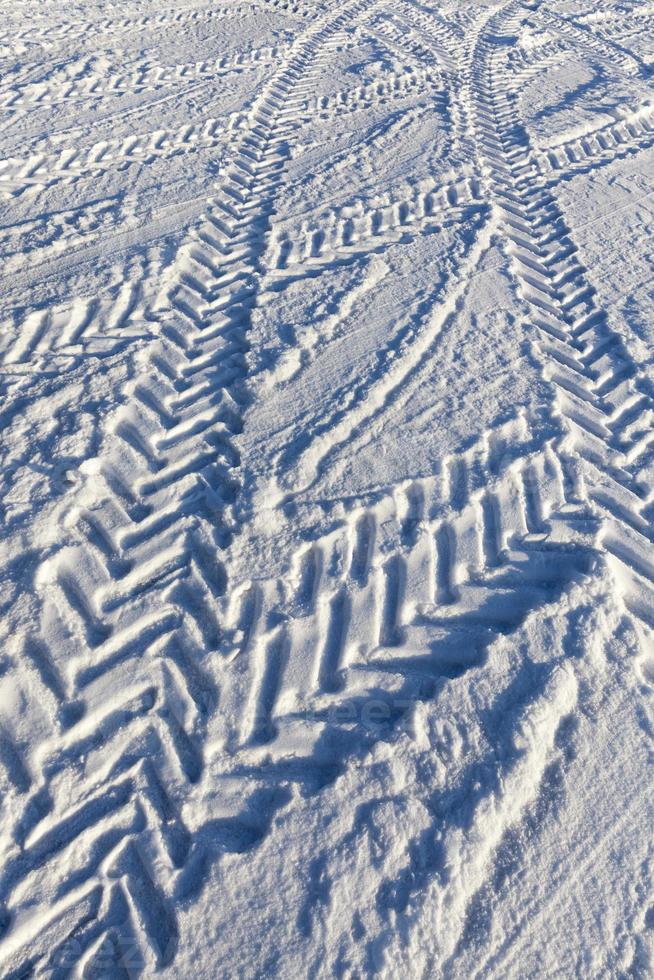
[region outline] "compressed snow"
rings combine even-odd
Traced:
[[[654,286],[654,7],[651,3],[556,0],[220,0],[209,2],[11,0],[0,24],[0,342],[1,428],[0,860],[0,974],[4,977],[478,977],[645,977],[654,974],[653,742],[654,686]]]

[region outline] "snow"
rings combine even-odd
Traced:
[[[0,25],[0,387],[0,563],[0,974],[4,977],[647,977],[654,972],[653,740],[654,736],[654,371],[653,366],[654,6],[646,2],[585,0],[225,0],[209,2],[10,0]]]

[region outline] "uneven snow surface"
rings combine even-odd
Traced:
[[[3,0],[0,21],[0,566],[0,975],[4,978],[456,978],[647,978],[654,967],[654,3],[624,0]]]

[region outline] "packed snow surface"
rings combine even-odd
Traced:
[[[0,975],[4,978],[477,978],[646,978],[654,969],[654,3],[613,0],[4,0],[0,22],[0,563]]]

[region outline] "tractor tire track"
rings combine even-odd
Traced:
[[[468,216],[484,205],[478,181],[473,177],[464,177],[443,186],[434,180],[422,180],[418,187],[403,194],[390,194],[376,205],[363,198],[354,199],[338,209],[331,209],[310,220],[293,227],[274,228],[270,244],[263,261],[269,277],[288,280],[332,265],[334,261],[347,261],[382,249],[390,244],[419,235],[446,221]]]
[[[215,61],[206,61],[180,65],[152,67],[148,64],[142,68],[126,74],[93,73],[78,80],[62,82],[56,80],[40,83],[31,83],[16,89],[8,89],[0,98],[0,107],[6,111],[39,109],[64,102],[119,96],[129,93],[148,92],[164,87],[195,82],[206,77],[216,78],[227,74],[269,65],[285,55],[286,47],[265,47],[220,58]]]
[[[234,113],[225,119],[211,118],[173,130],[162,129],[131,136],[126,139],[102,140],[87,148],[69,148],[56,155],[39,154],[23,159],[10,158],[0,161],[0,192],[10,199],[29,193],[37,193],[59,182],[70,183],[77,180],[94,178],[110,169],[119,169],[132,164],[145,165],[177,155],[215,146],[232,130],[243,122],[243,113]]]
[[[67,523],[78,541],[55,552],[38,570],[35,586],[42,605],[40,620],[24,642],[21,660],[34,665],[33,691],[51,706],[53,750],[26,763],[28,775],[16,788],[25,803],[0,883],[7,925],[0,949],[5,975],[82,959],[90,971],[98,957],[115,969],[149,973],[173,960],[178,935],[173,900],[193,847],[179,807],[187,791],[202,773],[204,732],[217,700],[214,662],[223,642],[219,611],[226,592],[225,550],[236,530],[232,506],[238,483],[238,453],[231,440],[239,430],[248,316],[256,292],[259,255],[264,245],[272,199],[281,179],[288,143],[299,124],[306,87],[332,37],[364,7],[360,0],[323,11],[298,37],[289,56],[255,102],[202,222],[181,255],[159,299],[160,341],[145,349],[137,376],[125,392],[124,404],[109,422],[102,456],[86,463],[87,482]],[[249,822],[225,823],[221,846],[232,851],[253,845],[259,835]],[[13,907],[27,891],[43,900],[17,919]],[[82,758],[73,789],[63,774],[71,760]]]
[[[555,404],[569,429],[566,452],[581,462],[586,496],[602,520],[602,547],[615,566],[625,603],[636,614],[651,618],[647,612],[654,585],[654,567],[649,556],[654,535],[650,514],[654,436],[651,426],[654,404],[649,388],[597,301],[571,232],[552,193],[542,187],[529,138],[516,115],[515,97],[504,82],[507,43],[513,38],[512,25],[526,15],[526,7],[512,2],[491,21],[493,32],[481,39],[472,72],[479,154],[503,231],[505,246],[521,299],[527,306],[530,326],[541,335],[541,351],[548,365],[547,374],[556,392]]]
[[[632,111],[626,111],[615,123],[608,123],[598,128],[545,149],[534,151],[534,159],[539,171],[547,180],[547,184],[570,179],[578,174],[590,172],[624,158],[652,148],[654,144],[654,108],[649,103]]]
[[[366,753],[378,740],[390,738],[402,727],[410,729],[415,705],[431,698],[447,680],[479,667],[497,634],[513,632],[535,610],[554,601],[583,576],[591,573],[597,558],[598,520],[576,493],[574,474],[567,459],[560,459],[557,441],[540,442],[524,416],[518,417],[487,434],[470,452],[446,459],[432,477],[407,481],[392,492],[353,506],[339,529],[300,548],[282,579],[245,582],[233,593],[225,621],[232,631],[234,667],[226,681],[221,700],[225,739],[218,734],[207,751],[220,757],[227,786],[248,779],[253,794],[292,782],[304,793],[316,792],[339,776],[349,759]],[[274,676],[265,669],[275,649]]]

